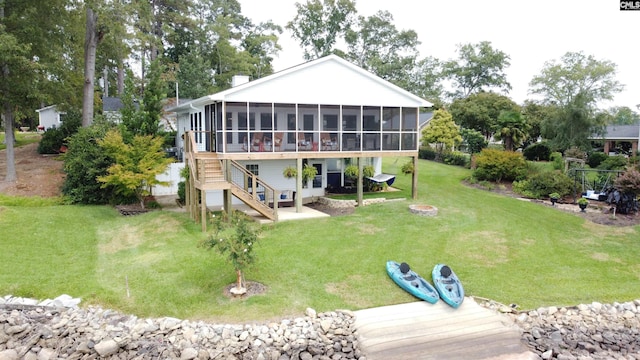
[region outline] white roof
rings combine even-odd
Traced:
[[[330,55],[322,58],[304,63],[259,79],[210,95],[194,100],[190,103],[179,106],[169,110],[176,111],[185,111],[194,106],[201,106],[218,101],[235,102],[279,103],[353,105],[403,107],[431,107],[431,103],[335,55]]]
[[[46,111],[50,109],[55,109],[56,107],[56,105],[51,105],[40,109],[34,110],[39,113],[39,112]]]

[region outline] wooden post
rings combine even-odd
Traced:
[[[206,232],[207,228],[207,219],[208,221],[206,214],[207,209],[206,206],[206,190],[202,190],[200,191],[201,197],[201,224],[202,232]]]
[[[358,157],[357,160],[358,170],[357,191],[357,198],[358,206],[361,207],[364,205],[363,202],[363,162],[361,157]]]
[[[412,158],[413,162],[413,169],[414,169],[412,177],[412,200],[416,200],[418,196],[417,188],[418,190],[418,156],[415,156]]]
[[[297,158],[296,163],[297,172],[296,173],[296,198],[295,200],[296,212],[301,212],[302,208],[302,160],[301,158]]]
[[[224,210],[227,214],[229,219],[231,218],[232,212],[232,200],[231,189],[225,189],[223,192],[223,202]],[[225,179],[228,183],[232,183],[231,172],[231,165],[230,160],[223,160],[224,172]]]

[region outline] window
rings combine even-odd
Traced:
[[[289,113],[291,114],[287,114],[287,130],[290,131],[287,135],[287,143],[292,144],[296,142],[296,137],[295,133],[291,132],[296,130],[296,116],[297,115]]]
[[[307,131],[309,130],[313,130],[314,128],[314,115],[312,114],[304,114],[303,119],[303,130]]]
[[[272,114],[270,113],[260,113],[261,130],[272,130]]]
[[[357,127],[357,116],[355,115],[343,115],[343,130],[348,131],[356,131]]]
[[[229,145],[233,143],[233,135],[231,131],[232,129],[233,122],[232,117],[232,113],[227,111],[226,116],[226,131],[227,129],[226,138],[227,136],[226,141]]]
[[[259,165],[257,164],[247,164],[246,166],[246,170],[257,176],[259,176]]]
[[[325,114],[324,116],[323,114],[323,129],[326,130],[338,130],[338,115],[329,114]]]

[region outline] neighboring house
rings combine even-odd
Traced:
[[[637,153],[638,149],[638,144],[640,141],[640,124],[634,125],[610,125],[606,127],[605,132],[603,136],[594,137],[592,140],[600,140],[604,141],[604,151],[606,154],[613,155],[626,152],[632,155]]]
[[[299,212],[303,200],[324,195],[327,185],[344,185],[343,171],[348,164],[371,164],[380,174],[382,157],[408,156],[417,159],[421,125],[428,120],[419,116],[421,108],[433,106],[429,102],[414,95],[335,55],[329,55],[250,82],[247,77],[234,77],[234,87],[224,91],[197,99],[170,109],[177,113],[178,133],[178,146],[185,151],[185,160],[191,167],[191,192],[200,191],[206,195],[200,205],[202,215],[206,206],[224,206],[227,210],[235,203],[244,202],[268,217],[277,219],[277,206],[270,215],[268,209],[293,191],[297,193],[295,204]],[[297,178],[291,179],[283,177],[283,170],[289,166],[301,170],[305,164],[317,168],[317,175],[303,185],[299,170]]]
[[[116,97],[102,97],[102,109],[105,119],[115,123],[119,123],[121,121],[122,117],[120,110],[123,106],[121,99]]]
[[[106,119],[118,123],[121,121],[122,116],[120,111],[123,106],[121,99],[116,97],[105,97],[102,99],[103,103],[103,113]],[[163,112],[159,120],[160,125],[166,132],[176,131],[176,116],[175,112],[168,112],[167,109],[175,107],[176,103],[176,98],[170,98],[163,100]],[[190,101],[192,99],[179,99],[180,104]]]
[[[62,123],[66,114],[67,113],[62,112],[58,112],[56,105],[52,105],[36,110],[39,115],[39,122],[38,131],[45,131],[52,128],[58,128]]]

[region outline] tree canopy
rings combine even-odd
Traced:
[[[510,57],[505,53],[492,47],[490,41],[483,41],[477,44],[468,44],[458,45],[458,59],[447,61],[443,66],[443,73],[446,78],[452,81],[454,90],[450,95],[453,99],[464,98],[475,93],[497,89],[507,93],[511,88],[511,84],[507,81],[505,71],[510,65]]]
[[[488,139],[490,138],[497,126],[498,117],[502,111],[519,111],[519,106],[512,100],[506,96],[490,92],[479,92],[471,95],[465,98],[455,100],[449,108],[455,122],[465,128],[476,130],[480,132]]]
[[[422,142],[425,144],[436,144],[436,148],[437,154],[441,155],[446,149],[451,149],[462,141],[458,125],[455,124],[451,115],[445,110],[440,109],[435,111],[432,119],[425,128],[422,133]]]

